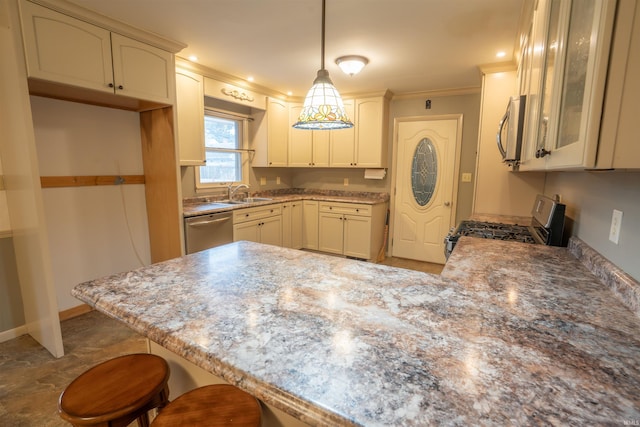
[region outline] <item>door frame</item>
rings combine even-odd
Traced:
[[[458,200],[458,189],[460,174],[460,165],[462,138],[463,113],[451,114],[401,117],[394,118],[392,150],[393,170],[391,179],[390,198],[389,234],[390,238],[386,253],[389,257],[392,253],[392,248],[395,230],[394,229],[394,223],[396,211],[395,208],[397,191],[396,190],[398,172],[397,168],[398,158],[398,139],[399,125],[404,122],[427,121],[457,120],[457,129],[455,155],[455,162],[453,170],[453,181],[451,207],[449,223],[452,228],[455,224]]]

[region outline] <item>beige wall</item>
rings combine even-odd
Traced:
[[[515,71],[505,72],[488,73],[483,76],[483,87],[482,108],[478,142],[477,175],[473,213],[523,216],[530,216],[532,208],[536,195],[542,193],[544,186],[544,172],[512,172],[510,167],[504,164],[496,144],[496,136],[499,122],[504,114],[509,97],[515,94]]]
[[[640,282],[640,172],[608,171],[604,172],[548,172],[544,193],[550,197],[558,193],[567,207],[567,216],[571,233],[579,238]],[[615,244],[608,239],[612,216],[614,208],[623,212],[619,243]]]
[[[42,193],[59,312],[82,304],[69,294],[78,283],[118,272],[130,270],[150,263],[149,239],[144,185],[103,185],[97,186],[57,188],[43,188]],[[32,96],[31,103],[38,160],[41,176],[124,175],[143,175],[139,113]]]
[[[24,325],[25,321],[23,307],[23,303],[18,278],[13,243],[11,238],[0,238],[0,332],[10,330],[18,327]]]

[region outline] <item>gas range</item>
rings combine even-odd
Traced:
[[[445,239],[445,256],[448,258],[460,237],[465,236],[488,239],[513,241],[532,244],[544,244],[554,246],[561,246],[564,226],[565,205],[544,196],[538,194],[532,212],[531,226],[470,220],[462,221],[457,228],[452,229]]]

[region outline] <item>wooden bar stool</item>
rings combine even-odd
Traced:
[[[237,427],[260,427],[261,413],[260,405],[256,398],[234,386],[226,384],[204,386],[190,391],[180,396],[162,409],[152,423],[150,427],[168,427],[187,426],[210,427],[232,426]]]
[[[97,365],[83,373],[68,385],[59,397],[58,408],[60,417],[75,426],[125,427],[137,419],[139,427],[149,427],[148,411],[155,408],[163,408],[168,402],[169,392],[168,388],[169,370],[168,364],[163,358],[149,354],[132,354],[115,358]]]

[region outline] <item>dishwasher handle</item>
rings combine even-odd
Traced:
[[[187,226],[191,227],[195,227],[208,225],[227,221],[231,219],[231,217],[225,217],[223,218],[215,219],[211,220],[188,222]]]

